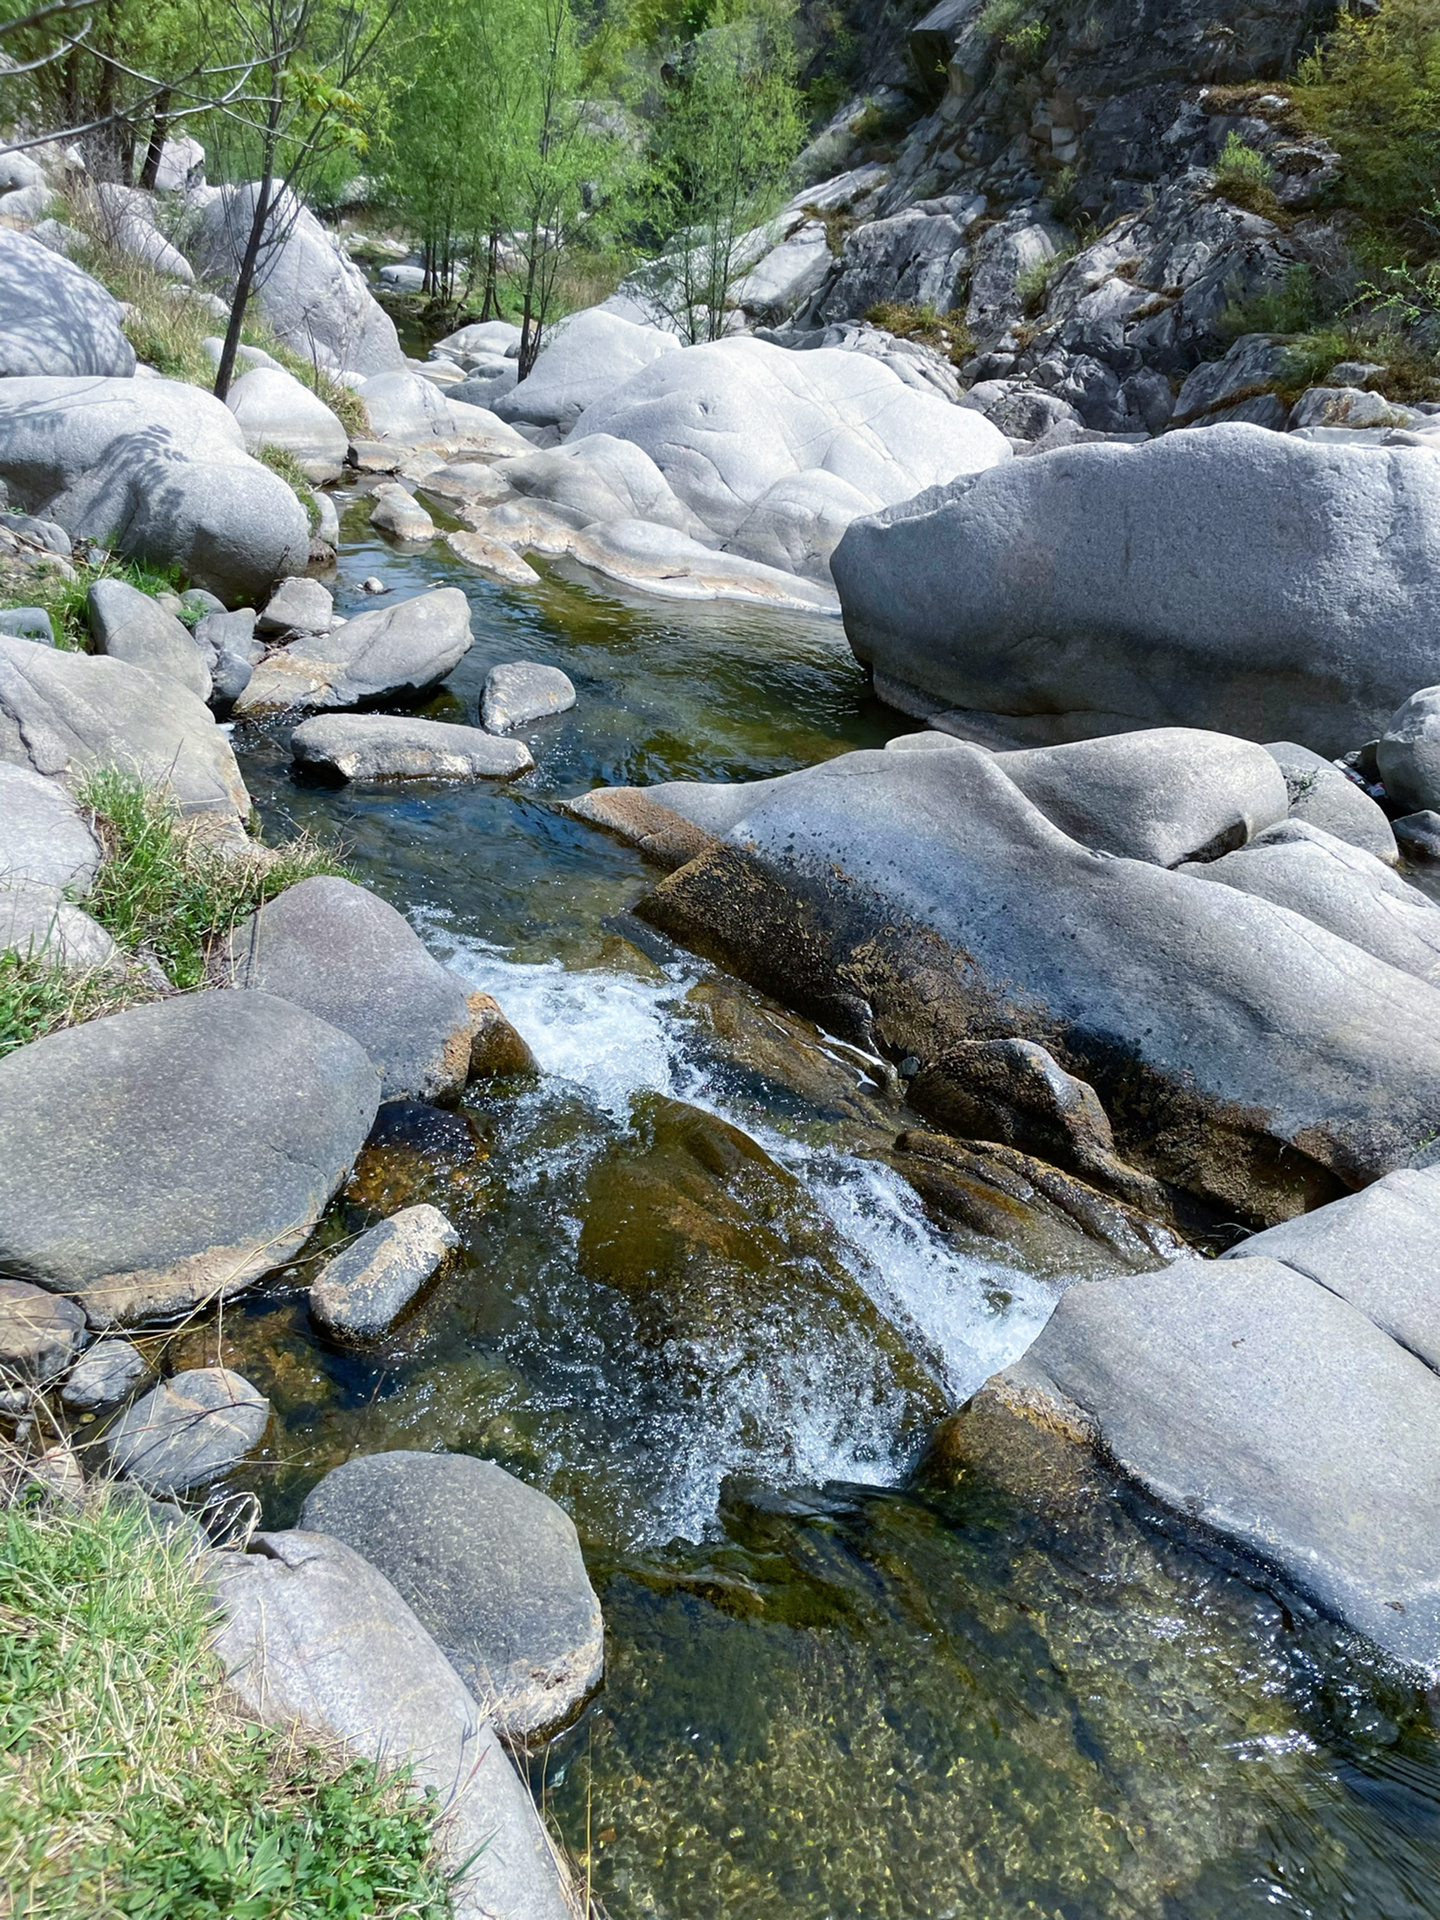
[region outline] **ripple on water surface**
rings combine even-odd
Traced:
[[[897,1121],[861,1062],[684,957],[649,960],[607,926],[655,877],[635,852],[570,819],[554,801],[598,783],[776,774],[908,727],[871,701],[837,624],[628,600],[554,573],[531,597],[479,583],[439,548],[411,559],[360,541],[345,556],[341,611],[366,605],[352,584],[375,571],[404,591],[446,581],[470,591],[478,643],[428,712],[473,721],[487,667],[517,657],[560,664],[578,685],[577,709],[526,732],[539,765],[513,786],[325,791],[291,783],[283,726],[240,728],[235,744],[271,835],[303,826],[345,841],[360,878],[407,911],[436,952],[506,1007],[546,1070],[537,1089],[471,1100],[461,1150],[425,1175],[463,1229],[463,1258],[382,1351],[349,1357],[319,1346],[303,1313],[307,1262],[227,1314],[220,1344],[275,1400],[284,1438],[251,1478],[282,1525],[319,1474],[354,1450],[438,1446],[486,1453],[559,1496],[576,1516],[607,1611],[609,1679],[587,1722],[551,1758],[552,1804],[614,1920],[1214,1920],[1273,1911],[1327,1920],[1438,1920],[1440,1771],[1425,1697],[1337,1630],[1176,1535],[1091,1468],[1054,1460],[1022,1483],[979,1456],[933,1488],[902,1491],[936,1416],[1029,1342],[1053,1300],[1054,1284],[944,1236],[870,1149]],[[400,1199],[386,1162],[321,1227],[322,1248]]]

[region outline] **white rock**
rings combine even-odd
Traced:
[[[370,519],[372,526],[403,541],[426,544],[435,537],[436,529],[431,517],[408,490],[397,484],[378,487],[374,495]]]
[[[488,732],[500,734],[539,718],[567,711],[576,704],[576,692],[572,682],[560,669],[533,662],[516,662],[497,665],[487,675],[482,700],[482,724]]]
[[[34,375],[79,375],[130,376],[134,371],[137,357],[124,335],[122,308],[102,286],[74,264],[29,235],[0,229],[0,378]]]
[[[570,429],[585,409],[661,358],[673,354],[680,345],[673,335],[654,327],[640,326],[596,307],[568,317],[551,331],[528,378],[496,402],[496,411],[503,420]]]
[[[291,453],[310,480],[318,484],[337,479],[343,471],[349,436],[337,417],[312,389],[281,368],[259,365],[233,384],[225,402],[244,432],[247,449],[254,455],[269,446]]]

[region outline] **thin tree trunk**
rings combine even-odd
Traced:
[[[273,161],[268,155],[234,292],[228,325],[213,391],[218,400],[225,400],[232,382],[236,356],[248,300],[253,287],[265,228],[269,219],[273,181]]]
[[[498,258],[500,239],[499,230],[492,229],[489,235],[485,285],[481,317],[482,321],[496,319],[505,320],[498,292]]]
[[[149,141],[138,185],[143,189],[151,192],[155,188],[168,129],[168,112],[171,95],[170,88],[164,88],[156,97]]]

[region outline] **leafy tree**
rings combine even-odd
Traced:
[[[1301,67],[1297,99],[1308,119],[1333,143],[1344,161],[1342,198],[1365,214],[1404,221],[1436,200],[1440,181],[1440,4],[1435,0],[1386,0],[1375,14],[1342,13],[1334,31]]]
[[[648,277],[652,298],[690,342],[717,339],[724,330],[731,292],[752,263],[742,242],[769,215],[783,196],[788,170],[806,135],[789,12],[782,4],[763,4],[719,18],[685,49],[676,51],[661,70],[665,88],[654,131],[652,156],[655,202],[660,218],[675,240]]]

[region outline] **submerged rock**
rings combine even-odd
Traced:
[[[174,1315],[238,1291],[297,1251],[354,1160],[379,1104],[379,1075],[354,1040],[291,1004],[259,991],[182,995],[48,1035],[0,1059],[0,1267],[78,1301],[96,1327]]]
[[[351,1037],[363,1047],[382,1077],[381,1098],[432,1100],[455,1096],[468,1076],[472,1021],[466,985],[434,959],[403,917],[374,894],[341,877],[315,877],[283,891],[237,928],[227,943],[224,965],[232,985],[277,995]]]
[[[436,527],[430,516],[415,498],[405,487],[396,484],[379,486],[374,494],[370,520],[373,527],[402,541],[424,544],[436,538]]]
[[[215,1643],[232,1687],[256,1717],[282,1727],[299,1724],[372,1760],[409,1766],[419,1787],[433,1789],[439,1798],[438,1850],[456,1876],[451,1892],[456,1920],[571,1920],[570,1892],[527,1788],[519,1780],[500,1739],[432,1638],[384,1575],[339,1539],[298,1531],[256,1535],[249,1552],[212,1555],[207,1566],[223,1622]]]
[[[470,1073],[472,1078],[483,1079],[538,1075],[539,1069],[531,1048],[508,1019],[492,996],[477,991],[469,997],[473,1026],[470,1056]]]
[[[557,1504],[490,1461],[454,1454],[389,1452],[357,1458],[327,1475],[305,1499],[301,1526],[343,1540],[386,1576],[434,1638],[471,1693],[507,1738],[533,1742],[571,1722],[603,1674],[603,1622],[572,1522]]]
[[[436,1208],[421,1204],[401,1211],[368,1231],[321,1269],[309,1291],[309,1308],[314,1322],[327,1332],[344,1338],[365,1339],[385,1332],[438,1268],[449,1249],[459,1243],[454,1228]]]
[[[113,1469],[160,1495],[175,1493],[220,1477],[256,1447],[270,1420],[270,1402],[243,1377],[220,1366],[175,1374],[123,1413],[106,1434],[105,1446]]]
[[[943,707],[1003,717],[1017,742],[1041,744],[1164,724],[1206,727],[1252,739],[1290,738],[1332,755],[1378,733],[1403,697],[1433,680],[1440,593],[1433,559],[1440,550],[1440,465],[1424,450],[1315,444],[1243,424],[1226,424],[1134,446],[1082,445],[992,467],[852,525],[833,560],[850,639],[858,657],[887,679]]]

